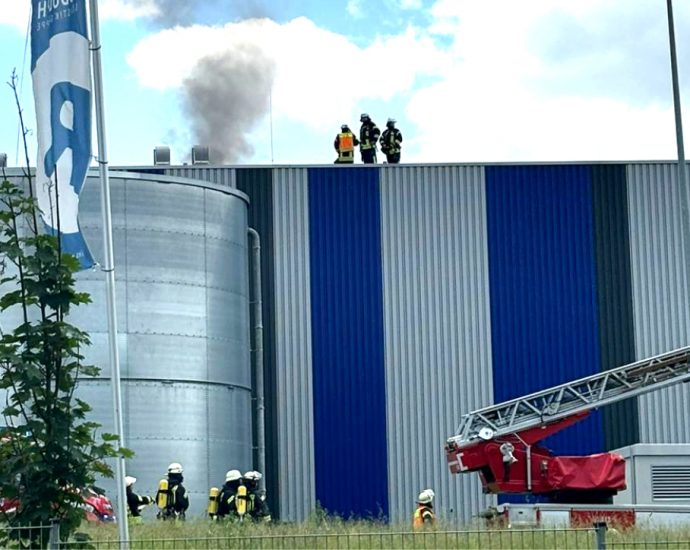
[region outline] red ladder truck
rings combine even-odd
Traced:
[[[464,415],[455,435],[447,439],[445,447],[449,468],[452,473],[478,472],[485,492],[495,494],[524,494],[547,495],[552,502],[592,504],[608,502],[610,497],[626,487],[624,459],[616,453],[603,453],[586,456],[555,456],[539,442],[585,418],[594,409],[678,383],[690,381],[690,347],[685,347],[495,405]]]

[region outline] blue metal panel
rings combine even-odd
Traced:
[[[317,501],[328,511],[346,516],[388,515],[386,420],[380,219],[379,176],[376,168],[335,167],[309,169],[309,216],[314,414],[315,484]]]
[[[593,193],[590,167],[578,165],[555,166],[495,166],[486,168],[488,239],[491,301],[494,394],[496,403],[600,371],[593,223]],[[603,428],[599,413],[593,413],[592,417],[548,439],[543,443],[557,454],[585,454],[602,451],[604,447]]]

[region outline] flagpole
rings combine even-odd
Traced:
[[[117,450],[125,446],[122,409],[119,354],[117,336],[117,319],[116,310],[114,261],[110,193],[103,100],[103,92],[101,58],[101,48],[97,0],[89,0],[90,11],[92,64],[98,148],[98,160],[101,183],[101,205],[103,225],[104,262],[101,270],[105,273],[109,345],[109,352],[115,433],[120,439],[114,444]],[[124,458],[119,455],[116,459],[117,510],[118,529],[121,548],[127,548],[129,543],[128,530],[128,520],[126,511],[125,468]]]

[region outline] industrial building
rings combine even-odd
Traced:
[[[132,463],[144,492],[151,492],[169,461],[182,461],[196,511],[202,510],[206,491],[229,467],[250,468],[252,451],[250,336],[247,226],[261,235],[268,498],[273,510],[283,520],[304,520],[318,504],[333,513],[408,521],[419,490],[433,487],[439,516],[465,523],[494,500],[482,494],[477,477],[450,475],[442,445],[454,432],[464,412],[689,344],[689,272],[683,246],[681,195],[673,162],[362,166],[218,166],[202,163],[179,167],[157,162],[150,166],[114,168],[112,173],[118,308],[123,378],[126,443],[139,453]],[[585,454],[642,443],[690,443],[690,387],[684,384],[611,406],[545,442],[558,454]],[[80,273],[80,283],[95,300],[74,319],[93,336],[92,360],[107,367],[106,332],[101,272]],[[97,176],[93,173],[82,194],[79,220],[96,257],[100,255]],[[101,380],[84,382],[82,390],[107,426],[110,407],[106,369]]]

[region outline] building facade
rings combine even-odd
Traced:
[[[167,174],[188,175],[238,187],[250,196],[250,224],[262,232],[264,247],[265,331],[271,342],[268,370],[271,481],[281,518],[304,519],[316,504],[340,514],[384,515],[405,522],[419,490],[433,486],[442,516],[467,522],[492,500],[483,495],[475,475],[450,476],[442,447],[465,412],[689,344],[688,269],[683,250],[680,196],[674,163],[641,163],[258,167],[148,167]],[[545,442],[559,454],[588,454],[640,442],[690,442],[690,388],[682,385],[613,405]]]
[[[382,516],[394,521],[408,521],[420,489],[434,488],[439,515],[453,521],[467,523],[495,499],[483,495],[477,475],[451,476],[442,447],[466,412],[689,344],[688,261],[684,254],[681,200],[674,162],[533,164],[225,167],[219,166],[150,166],[122,168],[152,177],[184,177],[239,191],[249,197],[247,223],[261,234],[268,499],[281,520],[304,520],[318,505],[341,516]],[[690,443],[690,386],[680,385],[611,406],[546,441],[555,454],[586,454],[638,443]]]

